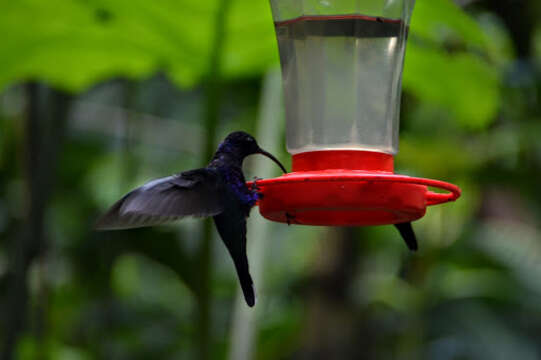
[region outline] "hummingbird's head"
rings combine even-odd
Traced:
[[[229,134],[225,139],[222,146],[228,147],[235,150],[239,155],[246,156],[254,154],[259,152],[260,148],[256,141],[254,137],[247,133],[242,131],[237,131]]]
[[[228,148],[239,156],[243,158],[250,155],[255,154],[261,154],[269,158],[275,162],[286,174],[287,172],[284,166],[271,154],[264,150],[260,148],[256,141],[254,137],[247,133],[242,131],[236,131],[228,135],[220,146],[219,150],[224,150]]]

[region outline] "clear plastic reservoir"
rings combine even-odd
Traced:
[[[276,0],[271,2],[279,47],[285,98],[287,126],[287,147],[291,154],[321,150],[365,150],[396,154],[398,147],[399,113],[402,69],[409,17],[413,6],[413,0],[321,1],[311,1]],[[352,4],[350,11],[342,3]]]

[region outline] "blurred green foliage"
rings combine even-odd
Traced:
[[[3,44],[2,71],[0,75],[0,87],[24,79],[40,79],[60,88],[80,92],[101,81],[114,76],[121,76],[134,79],[147,78],[159,70],[164,71],[179,86],[194,86],[205,76],[211,51],[214,20],[219,1],[215,0],[203,1],[190,0],[149,2],[140,0],[132,1],[98,1],[55,0],[47,3],[37,0],[15,2],[3,1],[0,16],[0,31],[10,35]],[[227,28],[224,38],[226,50],[224,69],[227,76],[254,75],[260,74],[277,61],[275,42],[269,5],[263,1],[234,0],[227,17]]]
[[[17,333],[14,359],[162,359],[197,358],[199,344],[208,344],[211,358],[224,359],[230,353],[236,282],[234,271],[222,245],[214,241],[211,286],[211,317],[209,339],[199,340],[197,310],[199,306],[198,277],[204,266],[197,261],[203,231],[198,221],[189,219],[170,226],[110,233],[91,232],[94,218],[127,190],[149,179],[205,164],[200,152],[205,140],[204,114],[219,0],[108,0],[0,1],[0,30],[3,35],[0,51],[0,230],[0,356],[5,354],[8,336]],[[432,208],[414,226],[421,244],[419,253],[409,254],[391,226],[347,230],[270,225],[262,282],[258,283],[254,358],[477,359],[538,359],[541,353],[538,335],[541,328],[540,282],[541,268],[541,141],[540,103],[541,9],[535,0],[505,1],[472,1],[418,0],[411,23],[403,80],[400,154],[396,158],[398,172],[456,182],[463,188],[463,196],[455,203]],[[279,64],[269,4],[265,1],[232,0],[225,15],[220,85],[222,92],[216,138],[234,129],[256,130],[264,75]],[[41,189],[49,195],[43,208],[42,242],[24,278],[29,290],[21,332],[12,331],[13,281],[20,247],[33,223],[29,217],[39,198],[30,186],[52,176]],[[32,135],[28,120],[30,107],[37,106],[39,130]],[[37,150],[39,169],[30,175],[28,155]],[[250,243],[257,243],[259,234],[248,234]],[[278,156],[287,163],[285,148]],[[65,110],[65,126],[59,121]]]

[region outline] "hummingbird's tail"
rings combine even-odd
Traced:
[[[253,282],[249,272],[247,257],[244,257],[242,260],[238,258],[235,262],[235,266],[239,280],[244,296],[246,302],[248,306],[253,307],[256,301],[256,297]]]
[[[252,279],[249,272],[249,268],[248,259],[246,253],[246,223],[243,212],[239,209],[229,210],[213,217],[218,231],[231,256],[236,269],[239,280],[246,302],[250,307],[254,306],[256,299]],[[236,203],[230,202],[230,206],[234,205]]]
[[[412,227],[411,222],[407,222],[403,223],[395,224],[396,229],[397,228],[409,249],[412,251],[416,251],[418,248],[418,246],[415,234]]]

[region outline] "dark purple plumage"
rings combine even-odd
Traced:
[[[253,137],[245,132],[238,131],[229,134],[219,146],[212,160],[206,168],[191,170],[167,177],[154,180],[130,192],[118,201],[97,221],[96,228],[102,230],[123,229],[157,225],[187,216],[205,217],[212,216],[219,234],[232,257],[247,304],[252,307],[255,303],[255,294],[246,256],[246,218],[258,199],[258,192],[248,189],[242,170],[242,164],[245,157],[254,154],[262,154],[277,163],[283,171],[287,172],[283,165],[271,154],[261,149]]]

